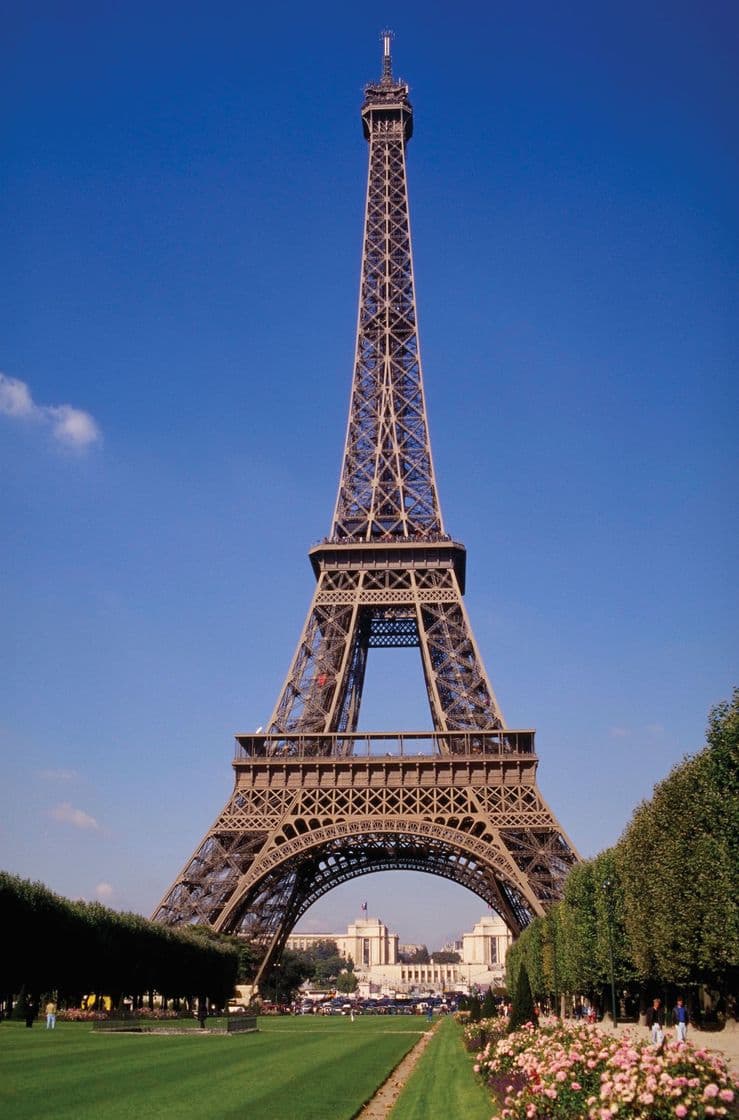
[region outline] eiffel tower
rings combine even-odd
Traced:
[[[418,337],[405,162],[414,119],[407,85],[392,74],[390,33],[383,33],[382,78],[366,86],[361,115],[369,162],[355,363],[343,463],[330,535],[309,552],[317,585],[287,677],[265,731],[236,736],[235,785],[231,798],[156,909],[154,919],[167,924],[196,923],[250,938],[261,950],[257,982],[281,953],[288,935],[308,908],[325,893],[354,877],[378,871],[408,869],[445,877],[477,893],[516,933],[560,896],[565,875],[579,858],[538,789],[534,731],[507,729],[472,633],[464,603],[466,548],[445,533],[430,450]],[[434,730],[423,732],[368,733],[356,731],[369,649],[418,647]]]

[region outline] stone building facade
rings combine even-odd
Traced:
[[[461,962],[446,964],[404,964],[398,958],[398,935],[390,933],[386,925],[377,918],[360,919],[351,924],[345,934],[324,933],[318,934],[292,933],[288,939],[286,948],[304,950],[320,940],[334,940],[342,956],[352,959],[359,982],[359,992],[364,997],[453,992],[469,993],[475,989],[502,988],[505,982],[505,957],[512,938],[507,926],[497,914],[484,915],[461,940]]]

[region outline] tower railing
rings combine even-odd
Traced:
[[[535,754],[535,733],[533,729],[518,730],[459,730],[435,732],[422,731],[410,732],[370,732],[242,734],[236,736],[235,761],[249,761],[262,758],[281,759],[383,757],[504,756],[525,755],[528,759]]]

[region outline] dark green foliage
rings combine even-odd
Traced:
[[[482,1008],[480,999],[475,993],[472,996],[468,997],[467,1006],[470,1022],[479,1022],[482,1016]]]
[[[261,994],[266,998],[281,1004],[289,1003],[294,997],[303,981],[312,975],[312,964],[307,961],[304,953],[285,949],[279,961],[273,963],[266,976],[260,985]]]
[[[341,956],[336,943],[333,939],[322,939],[306,949],[292,951],[292,955],[301,962],[301,966],[303,970],[303,979],[310,979],[319,987],[327,988],[334,986],[341,973],[347,970],[351,972],[354,966],[352,961]]]
[[[340,992],[350,994],[356,991],[358,987],[358,981],[356,975],[352,972],[346,971],[339,974],[336,980],[336,989]]]
[[[461,959],[459,952],[446,950],[439,950],[431,953],[431,960],[436,964],[446,963],[444,964],[459,963]]]
[[[492,990],[489,986],[483,998],[481,1010],[481,1017],[484,1019],[488,1019],[496,1016],[497,1008],[493,994]]]
[[[513,1032],[527,1023],[537,1025],[538,1019],[535,1010],[529,977],[525,963],[521,963],[518,972],[513,998],[513,1007],[509,1022],[509,1032]]]
[[[195,996],[202,993],[220,1005],[233,993],[238,964],[237,952],[230,946],[204,937],[202,931],[164,927],[136,915],[113,912],[96,903],[71,902],[56,895],[43,886],[0,871],[0,914],[5,941],[4,953],[0,957],[0,991],[8,993],[25,989],[31,993],[54,992],[77,1003],[84,993],[107,993],[117,1002],[121,994],[139,995],[154,989],[167,995]]]

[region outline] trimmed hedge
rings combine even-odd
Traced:
[[[208,938],[206,932],[195,928],[177,929],[162,926],[135,914],[114,912],[96,903],[72,902],[57,895],[42,885],[0,871],[0,919],[5,945],[0,960],[0,992],[4,994],[58,992],[60,998],[79,1002],[79,996],[86,993],[107,993],[116,1004],[123,993],[136,999],[154,991],[173,997],[193,998],[202,995],[220,1006],[232,995],[237,978],[238,954],[236,947]]]

